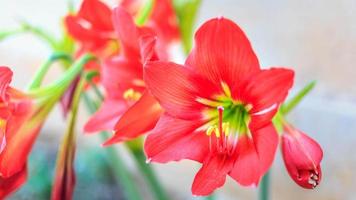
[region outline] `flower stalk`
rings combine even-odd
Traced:
[[[75,155],[76,143],[76,138],[75,129],[80,98],[84,84],[84,79],[81,79],[75,91],[75,92],[71,109],[70,117],[69,117],[67,130],[59,150],[59,154],[57,157],[56,175],[55,177],[51,200],[69,199],[68,200],[72,199],[75,183],[74,159]]]
[[[139,191],[133,179],[123,161],[118,154],[115,148],[113,147],[107,147],[105,149],[109,159],[110,165],[111,166],[115,176],[117,182],[123,187],[123,191],[128,199],[137,200],[141,200],[142,198],[140,195]],[[98,105],[85,93],[83,93],[83,98],[86,106],[90,113],[94,113],[98,108]],[[102,141],[106,141],[109,135],[107,132],[104,132],[100,134]]]

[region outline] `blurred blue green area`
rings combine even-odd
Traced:
[[[109,165],[108,158],[100,145],[95,146],[86,146],[83,148],[78,148],[77,151],[75,163],[75,168],[77,177],[74,195],[74,199],[98,199],[113,199],[113,197],[119,200],[124,199],[120,185],[114,180],[111,169]],[[36,144],[31,154],[29,162],[29,178],[23,187],[22,187],[8,199],[13,200],[21,200],[34,199],[39,200],[50,199],[52,183],[52,181],[54,174],[57,150],[54,144],[38,141]]]

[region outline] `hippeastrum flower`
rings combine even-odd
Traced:
[[[145,151],[149,160],[162,163],[184,159],[194,160],[203,164],[196,176],[192,188],[192,194],[197,195],[207,195],[223,185],[227,174],[243,186],[255,186],[270,167],[274,157],[278,142],[278,137],[271,121],[279,106],[285,99],[293,83],[294,71],[283,68],[260,69],[258,60],[247,38],[243,32],[236,24],[229,20],[221,17],[210,20],[201,26],[195,36],[195,46],[183,66],[171,62],[155,61],[148,62],[144,68],[144,80],[150,92],[159,102],[165,112],[145,141]]]
[[[65,17],[65,24],[68,31],[71,36],[82,45],[78,53],[80,55],[86,52],[96,53],[103,54],[106,50],[108,46],[112,47],[115,41],[114,34],[114,30],[111,19],[111,9],[105,4],[99,0],[84,0],[81,5],[80,10],[75,14],[71,14]]]
[[[28,135],[21,135],[22,139],[26,141],[23,143],[19,143],[19,137],[17,133],[21,128],[21,124],[25,123],[31,113],[32,107],[30,100],[25,95],[13,88],[9,86],[13,73],[8,67],[0,67],[0,139],[1,143],[0,154],[0,198],[3,198],[18,188],[25,182],[26,176],[26,163],[25,159],[28,148],[27,143],[33,142],[31,136],[32,132],[28,132]]]
[[[0,193],[6,195],[13,191],[23,183],[27,172],[23,172],[26,168],[28,156],[46,118],[56,103],[70,84],[70,83],[81,71],[85,63],[93,57],[84,55],[79,61],[74,63],[65,73],[62,77],[52,84],[42,88],[37,87],[25,94],[9,86],[12,78],[12,71],[6,67],[0,67],[0,128],[3,132],[2,145],[2,149],[0,152],[0,183],[8,186],[0,188]]]
[[[323,152],[319,144],[314,140],[308,136],[304,133],[296,129],[288,124],[284,124],[284,128],[285,132],[282,136],[282,153],[284,162],[288,172],[291,178],[299,185],[304,188],[308,189],[312,189],[316,187],[320,183],[322,176],[320,165],[323,156]]]
[[[162,112],[161,108],[158,103],[149,93],[145,92],[145,84],[143,80],[143,60],[152,59],[157,59],[156,55],[150,51],[144,52],[141,57],[140,42],[148,48],[152,47],[154,42],[150,36],[153,32],[144,27],[137,27],[134,23],[132,17],[123,9],[119,7],[114,10],[113,19],[116,31],[121,43],[123,54],[107,60],[103,65],[101,73],[102,77],[102,83],[107,93],[104,101],[99,109],[86,124],[84,130],[87,132],[95,132],[103,130],[111,130],[115,129],[116,134],[107,144],[133,138],[153,128],[159,117]]]

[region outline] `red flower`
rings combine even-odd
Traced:
[[[145,83],[152,94],[159,101],[165,112],[152,132],[147,138],[145,144],[145,151],[149,161],[164,162],[183,159],[189,159],[201,162],[203,166],[196,175],[192,188],[193,195],[207,195],[223,185],[227,174],[244,186],[257,185],[260,179],[268,169],[273,161],[278,142],[278,137],[271,121],[279,106],[285,99],[293,83],[294,72],[288,69],[276,68],[261,70],[256,56],[248,40],[242,30],[230,20],[222,18],[216,18],[205,23],[197,32],[195,36],[195,47],[183,66],[169,62],[155,61],[146,63],[144,70]]]
[[[23,125],[29,118],[30,114],[32,111],[32,106],[30,100],[25,97],[22,93],[14,89],[9,86],[12,78],[12,71],[6,67],[0,67],[0,139],[1,143],[0,154],[0,198],[3,198],[18,188],[25,182],[26,176],[26,162],[28,153],[34,140],[34,129],[28,129],[31,127],[26,127],[27,132],[24,132]],[[18,132],[22,130],[22,134]]]
[[[320,183],[322,175],[320,164],[323,156],[323,152],[319,144],[314,140],[301,131],[297,130],[290,125],[285,123],[284,129],[286,132],[282,137],[282,152],[285,165],[291,178],[299,185],[304,188],[309,189],[313,189]]]
[[[103,51],[107,47],[110,42],[114,41],[114,31],[111,19],[111,9],[105,4],[98,0],[84,0],[81,5],[80,9],[78,13],[74,15],[70,15],[66,16],[65,21],[66,26],[69,33],[73,38],[81,43],[81,47],[78,53],[80,55],[84,52],[88,51],[94,53],[99,51]]]
[[[123,51],[119,56],[108,59],[103,65],[101,73],[102,77],[102,83],[107,93],[104,101],[101,107],[92,117],[85,126],[85,132],[94,132],[104,130],[110,130],[115,129],[116,135],[106,143],[110,144],[124,140],[134,138],[144,133],[153,128],[162,112],[161,108],[158,103],[149,93],[145,92],[145,84],[143,80],[143,59],[154,59],[158,57],[150,51],[144,52],[141,57],[140,45],[139,42],[141,41],[143,45],[152,46],[151,43],[155,43],[152,37],[144,37],[148,35],[152,35],[152,31],[144,27],[139,28],[135,25],[131,16],[122,8],[118,7],[114,11],[113,19],[116,31],[121,43]]]

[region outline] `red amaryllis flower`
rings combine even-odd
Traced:
[[[322,176],[320,165],[323,156],[323,152],[319,144],[314,140],[308,136],[304,133],[294,128],[290,124],[285,124],[284,127],[285,133],[282,137],[282,153],[285,165],[290,176],[297,184],[304,188],[308,189],[312,189],[316,187],[320,183]]]
[[[17,132],[21,129],[21,125],[27,120],[31,111],[31,103],[22,93],[14,89],[9,86],[12,78],[12,71],[6,67],[0,67],[0,139],[1,143],[0,154],[0,198],[3,198],[18,188],[25,182],[26,176],[26,166],[27,152],[30,147],[26,144],[33,142],[32,137],[32,132],[27,132],[29,135],[18,135]],[[21,139],[25,142],[20,143]]]
[[[153,59],[158,58],[149,51],[143,53],[141,57],[140,45],[140,40],[143,45],[150,46],[155,41],[150,37],[145,37],[152,34],[150,30],[144,27],[139,28],[135,25],[131,16],[122,8],[118,7],[114,11],[113,19],[116,31],[121,43],[123,53],[116,57],[107,60],[103,65],[101,73],[102,77],[102,83],[107,92],[105,99],[101,107],[92,117],[85,126],[85,132],[94,132],[104,130],[110,130],[115,129],[116,135],[106,144],[110,144],[124,140],[134,138],[143,133],[153,128],[159,117],[162,112],[161,108],[158,103],[149,93],[145,92],[145,84],[143,80],[143,59]]]
[[[149,161],[164,162],[188,159],[200,162],[204,164],[196,176],[192,188],[193,195],[207,195],[223,185],[227,174],[243,186],[257,185],[260,179],[269,168],[274,158],[278,142],[278,137],[271,121],[279,106],[285,99],[293,83],[294,71],[282,68],[260,69],[259,62],[248,40],[242,30],[233,22],[224,18],[215,18],[202,25],[195,35],[195,45],[184,66],[168,62],[157,61],[146,63],[144,70],[144,79],[150,92],[157,98],[165,112],[152,132],[147,138],[145,144],[145,151]]]
[[[115,41],[113,35],[114,37],[114,30],[111,19],[111,9],[105,4],[98,0],[84,0],[81,5],[80,9],[78,13],[74,15],[73,14],[66,16],[65,20],[65,24],[69,33],[75,40],[80,42],[81,46],[78,55],[88,51],[93,53],[103,51],[107,46],[111,42]]]

